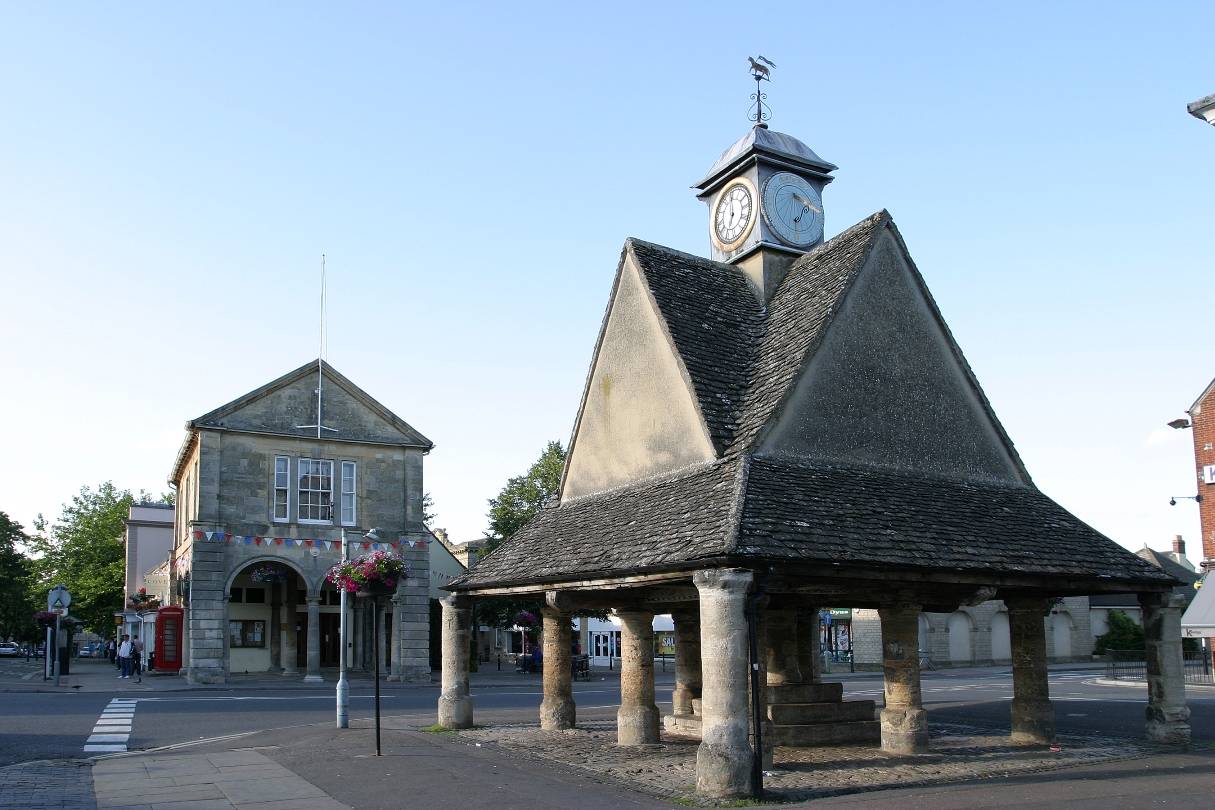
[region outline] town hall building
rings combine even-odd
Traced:
[[[220,683],[233,674],[268,672],[320,682],[323,668],[339,664],[340,596],[325,575],[341,558],[343,539],[350,543],[351,558],[378,549],[402,556],[411,569],[392,597],[349,599],[347,667],[372,670],[377,645],[383,673],[391,680],[429,680],[430,533],[423,524],[423,458],[434,444],[322,360],[314,361],[186,424],[187,434],[168,481],[178,491],[171,566],[173,601],[186,610],[183,667],[190,683]]]

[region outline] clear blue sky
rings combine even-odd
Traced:
[[[747,56],[762,53],[778,65],[768,90],[774,129],[797,136],[841,169],[824,197],[829,235],[888,207],[975,371],[1041,489],[1127,547],[1163,546],[1181,532],[1199,559],[1197,508],[1167,498],[1196,491],[1189,432],[1166,429],[1211,381],[1215,129],[1185,114],[1185,103],[1215,92],[1209,3],[690,3],[686,4],[2,3],[0,7],[0,264],[3,281],[0,508],[28,526],[38,511],[51,516],[81,486],[111,479],[120,487],[161,491],[187,421],[315,358],[318,257],[329,256],[330,362],[438,444],[426,463],[427,488],[454,540],[473,539],[485,526],[486,501],[554,439],[567,441],[620,249],[629,235],[706,255],[707,215],[689,187],[748,126]]]

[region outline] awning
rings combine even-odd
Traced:
[[[1205,583],[1209,578],[1212,582],[1204,587],[1200,587],[1196,595],[1181,619],[1182,638],[1215,637],[1215,577],[1208,573],[1201,582]]]

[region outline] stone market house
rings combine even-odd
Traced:
[[[1036,488],[947,327],[888,212],[879,212],[823,243],[821,193],[835,168],[792,137],[757,126],[725,152],[696,189],[709,206],[712,261],[635,239],[626,240],[577,417],[558,496],[519,532],[450,586],[444,605],[443,685],[438,718],[449,729],[473,724],[467,657],[471,602],[477,597],[526,595],[546,598],[543,729],[563,729],[575,724],[569,660],[571,611],[611,607],[622,621],[621,699],[617,727],[619,745],[649,744],[661,738],[654,688],[652,617],[663,612],[675,617],[676,683],[668,728],[700,735],[696,790],[709,797],[753,796],[756,778],[750,726],[748,605],[757,609],[763,745],[802,745],[871,740],[892,752],[922,752],[929,745],[917,656],[920,613],[948,613],[998,597],[1007,606],[1015,696],[1011,704],[1012,740],[1043,745],[1054,738],[1054,712],[1048,692],[1044,622],[1053,598],[1113,592],[1136,593],[1145,613],[1151,676],[1148,734],[1173,743],[1189,739],[1173,578],[1087,526]],[[886,704],[876,721],[872,701],[842,701],[842,684],[822,682],[818,661],[819,608],[845,604],[879,612]]]
[[[374,644],[378,644],[383,673],[391,680],[429,680],[429,554],[432,537],[423,524],[422,487],[423,456],[434,446],[430,441],[327,364],[313,362],[186,424],[187,435],[168,481],[178,490],[172,572],[174,594],[186,613],[185,671],[191,683],[222,683],[232,673],[270,672],[319,682],[322,668],[339,664],[340,595],[324,577],[340,559],[343,536],[351,541],[351,557],[378,549],[401,555],[412,569],[393,597],[348,600],[350,637],[347,665],[373,671]],[[362,535],[374,528],[381,542],[374,545]]]

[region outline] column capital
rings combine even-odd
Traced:
[[[448,596],[440,598],[440,602],[456,610],[466,610],[471,609],[473,602],[473,596],[463,593],[453,593]]]
[[[319,606],[321,601],[319,596],[307,596],[305,600],[307,605],[310,607],[315,606]]]
[[[1185,600],[1183,596],[1170,592],[1147,592],[1137,594],[1137,598],[1141,606],[1151,608],[1151,607],[1163,609],[1184,609],[1186,606]]]
[[[755,577],[754,572],[748,569],[720,568],[718,569],[708,569],[695,572],[693,576],[693,582],[700,591],[710,589],[737,592],[749,589]]]

